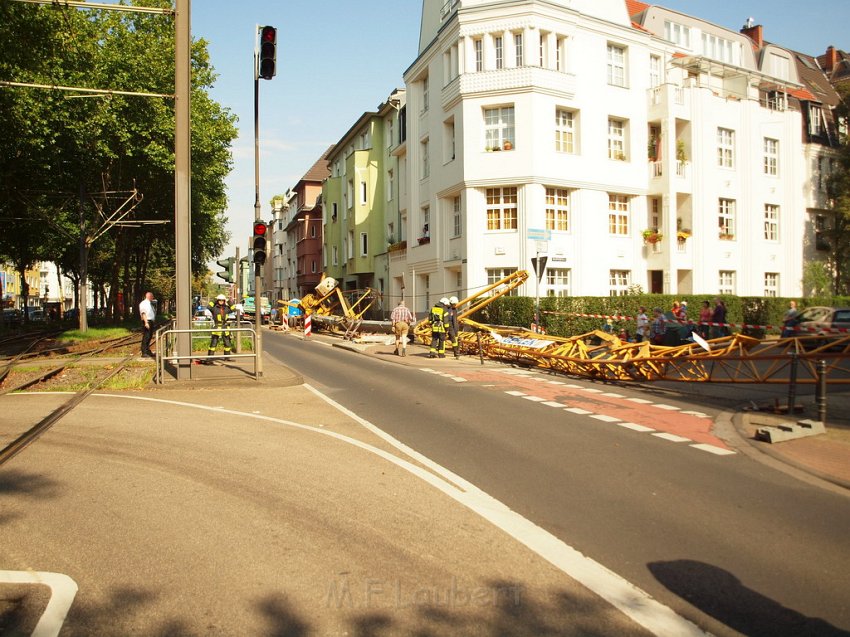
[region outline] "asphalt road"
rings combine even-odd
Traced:
[[[265,348],[335,400],[409,446],[452,471],[567,543],[636,585],[699,626],[717,635],[850,635],[850,505],[850,498],[812,485],[757,462],[743,454],[716,455],[656,437],[517,397],[544,393],[547,400],[575,404],[563,386],[545,386],[527,376],[490,375],[467,365],[458,372],[465,382],[384,361],[272,333],[265,341]],[[598,402],[597,411],[637,422],[648,415],[646,405],[622,400],[615,405]],[[714,417],[717,408],[668,398],[665,402],[682,410],[701,410]],[[656,410],[656,418],[674,429],[687,417]],[[421,368],[451,367],[452,361],[422,359]],[[647,396],[638,390],[615,388],[622,397]]]

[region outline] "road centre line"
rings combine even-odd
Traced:
[[[594,414],[589,416],[591,418],[605,422],[612,423],[620,422],[621,419],[615,417],[602,414]]]
[[[631,397],[626,399],[627,401],[632,402],[639,404],[652,404],[652,401],[650,400],[639,398],[638,398]]]
[[[511,391],[506,391],[505,393],[509,395],[520,397],[527,395],[523,392],[513,390]]]
[[[657,433],[652,433],[651,435],[670,441],[675,442],[692,442],[690,438],[688,438],[665,432],[659,432]]]
[[[542,402],[546,400],[545,398],[534,396],[528,395],[526,395],[521,397],[525,399],[534,402]]]
[[[565,411],[579,415],[588,415],[593,413],[593,412],[579,408],[575,407],[569,407],[571,408],[566,408]]]
[[[399,451],[419,462],[420,466],[372,445],[335,432],[274,417],[145,396],[121,395],[94,393],[94,397],[144,401],[181,406],[219,414],[225,413],[291,427],[331,438],[376,455],[421,479],[493,524],[530,549],[652,633],[659,636],[674,635],[678,637],[709,637],[708,633],[653,598],[643,590],[514,511],[501,502],[449,470],[414,450],[308,384],[303,384],[305,388],[336,409],[349,417]]]
[[[547,406],[554,407],[562,408],[567,406],[567,405],[554,401],[547,401],[542,403],[540,403]]]
[[[661,403],[650,403],[650,406],[660,409],[670,411],[681,411],[680,407],[675,406]]]
[[[735,451],[721,448],[716,446],[704,443],[699,443],[690,445],[693,448],[708,452],[713,454],[722,456],[729,455],[734,455],[737,453]]]
[[[643,433],[656,431],[653,428],[646,426],[634,423],[626,422],[618,422],[617,425],[632,430]]]

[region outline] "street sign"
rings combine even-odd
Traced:
[[[551,230],[547,229],[541,229],[529,228],[527,231],[527,239],[537,241],[551,241]]]
[[[539,281],[545,269],[548,258],[547,256],[539,256],[537,257],[532,257],[531,260],[534,270],[538,280]]]

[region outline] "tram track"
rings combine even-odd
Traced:
[[[89,383],[82,389],[76,392],[60,406],[27,430],[16,437],[0,450],[0,467],[26,449],[95,391],[124,370],[129,362],[135,358],[134,354],[126,356],[113,367]],[[0,388],[0,396],[26,389],[51,378],[84,359],[133,343],[138,340],[133,336],[112,340],[88,351],[76,354],[73,358],[63,361],[59,364],[13,387]],[[14,365],[10,362],[0,373],[0,383],[4,382]]]

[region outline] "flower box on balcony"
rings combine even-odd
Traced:
[[[735,239],[733,238],[735,238],[733,234],[724,233],[720,233],[719,235],[719,239],[721,240],[730,241]]]
[[[418,239],[418,243],[420,246],[426,244],[430,243],[430,237],[421,237],[419,238]]]
[[[403,240],[392,244],[388,248],[388,252],[392,252],[404,250],[407,248],[407,241]]]
[[[691,237],[691,233],[689,231],[683,230],[679,230],[681,231],[677,231],[677,241],[682,243],[686,241],[687,239]]]
[[[646,244],[655,244],[659,242],[663,239],[663,234],[655,230],[651,229],[647,229],[642,232],[643,239]]]

